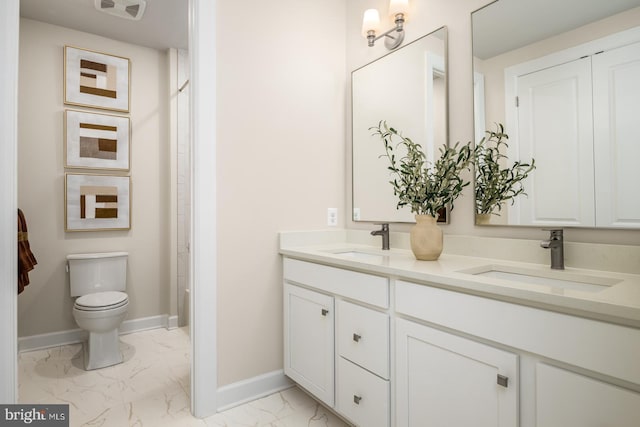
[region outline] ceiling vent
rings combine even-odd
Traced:
[[[146,0],[95,0],[95,8],[99,11],[130,20],[140,20],[144,12],[146,5]]]

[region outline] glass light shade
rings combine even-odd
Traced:
[[[379,14],[377,9],[367,9],[364,13],[363,20],[362,33],[365,38],[368,31],[374,31],[378,32],[380,25],[380,19]]]
[[[393,17],[397,14],[401,13],[406,15],[408,13],[409,7],[409,1],[407,0],[390,0],[389,9],[389,15]]]

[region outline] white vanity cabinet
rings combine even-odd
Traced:
[[[285,257],[283,266],[284,278],[284,320],[285,374],[320,400],[356,425],[363,427],[386,427],[390,425],[389,342],[389,278],[292,259]]]
[[[419,426],[423,419],[431,419],[433,412],[425,409],[426,402],[446,397],[436,409],[437,419],[433,425],[489,425],[531,427],[595,427],[606,426],[637,427],[640,423],[640,330],[618,325],[403,281],[397,281],[395,288],[395,313],[410,320],[396,319],[396,400],[397,426]],[[508,388],[492,387],[487,385],[496,374],[508,378]],[[452,411],[456,406],[465,408],[465,412],[482,420],[471,424],[466,422],[463,415]]]
[[[386,271],[377,266],[375,273],[367,274],[365,264],[351,267],[359,271],[284,257],[285,374],[353,424],[362,427],[424,427],[435,426],[458,427],[640,427],[640,329],[521,304],[514,300],[497,299],[458,291],[437,280],[427,282],[412,270],[399,277],[399,269]]]

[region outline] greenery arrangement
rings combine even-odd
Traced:
[[[439,211],[447,206],[453,209],[453,202],[470,182],[462,179],[460,175],[463,170],[468,169],[474,157],[474,151],[471,147],[470,142],[457,148],[460,144],[456,143],[454,147],[447,147],[443,145],[440,149],[440,158],[433,164],[427,161],[425,153],[421,145],[414,142],[409,138],[402,136],[397,130],[388,126],[385,121],[381,121],[377,127],[369,128],[376,131],[372,135],[379,135],[384,143],[385,153],[379,157],[387,157],[390,164],[388,168],[395,176],[391,183],[395,194],[399,199],[397,207],[410,206],[411,212],[420,215],[429,215],[437,218]],[[401,145],[407,150],[400,158],[396,158],[396,153]]]
[[[522,182],[535,168],[535,158],[529,163],[514,162],[511,167],[501,167],[500,162],[505,163],[507,159],[506,153],[508,136],[504,131],[503,124],[496,124],[496,131],[486,131],[486,135],[477,145],[475,151],[475,188],[476,214],[494,214],[499,215],[503,202],[511,200],[512,205],[515,197],[521,194],[526,195]]]

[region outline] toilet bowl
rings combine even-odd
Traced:
[[[97,369],[117,364],[123,361],[119,346],[119,327],[127,314],[129,302],[127,295],[124,291],[126,282],[126,253],[118,252],[116,253],[84,254],[76,254],[67,256],[70,276],[71,296],[78,296],[73,306],[73,315],[78,326],[88,332],[88,339],[83,346],[85,370]]]
[[[73,309],[73,315],[79,327],[89,332],[89,337],[83,348],[84,354],[85,369],[90,370],[110,366],[121,363],[123,361],[119,346],[119,327],[126,316],[128,308],[128,299],[121,304],[115,307],[109,308],[101,308],[81,306],[76,302]]]

